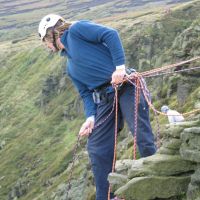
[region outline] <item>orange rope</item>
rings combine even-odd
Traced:
[[[118,127],[118,90],[116,86],[115,88],[115,95],[116,103],[115,118],[115,136],[114,140],[115,138],[114,145],[114,155],[112,168],[112,172],[114,172],[115,167],[116,155],[117,141]]]
[[[173,64],[158,68],[147,71],[140,73],[143,77],[144,77],[151,74],[151,75],[156,73],[170,69],[175,67],[180,66],[184,64],[192,62],[196,60],[200,59],[200,56],[196,57],[195,57],[191,59],[177,63]]]
[[[118,127],[118,90],[117,86],[113,87],[115,88],[115,129],[114,144],[114,153],[113,157],[112,170],[112,174],[115,170],[116,159],[117,151],[117,143]],[[108,200],[110,200],[111,185],[109,184],[108,196]]]
[[[138,107],[140,96],[140,83],[138,79],[135,80],[135,86],[136,84],[135,89],[135,109],[134,124],[134,130],[135,128],[134,132],[135,130],[134,136],[133,151],[133,159],[136,160],[137,144],[137,130],[138,126],[137,128],[138,124]]]
[[[154,106],[150,101],[146,93],[145,92],[144,85],[142,81],[141,80],[142,75],[139,73],[134,73],[134,78],[139,80],[140,84],[140,87],[148,104],[151,109],[155,112],[161,115],[168,116],[180,116],[176,114],[172,115],[168,115],[157,110]],[[179,114],[185,116],[186,116],[200,111],[200,109],[196,109],[194,110],[189,112],[181,113]],[[127,77],[126,80],[130,82],[130,81]]]

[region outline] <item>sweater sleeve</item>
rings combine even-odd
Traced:
[[[115,66],[123,65],[125,62],[125,56],[123,47],[118,33],[115,29],[98,24],[94,23],[90,21],[80,21],[78,22],[77,22],[72,26],[70,30],[72,34],[73,34],[80,38],[89,42],[100,43],[102,43],[107,46],[111,54],[113,62]]]
[[[83,84],[79,81],[73,78],[69,75],[72,81],[79,93],[83,101],[84,106],[84,110],[86,118],[93,116],[96,114],[96,105],[93,100],[92,93],[93,92],[89,90],[86,86],[86,85]]]

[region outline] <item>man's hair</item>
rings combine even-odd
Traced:
[[[44,38],[44,40],[54,43],[56,43],[56,40],[62,36],[65,30],[69,28],[69,26],[73,23],[69,22],[64,22],[61,20],[59,20],[54,27],[51,27],[47,29],[47,32]]]

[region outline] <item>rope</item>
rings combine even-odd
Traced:
[[[114,86],[115,90],[115,128],[114,143],[114,153],[113,157],[112,170],[112,174],[115,170],[116,159],[117,151],[117,143],[118,127],[118,90],[117,86]],[[109,184],[108,196],[108,200],[110,200],[111,185]]]
[[[134,129],[135,133],[134,134],[133,149],[133,159],[136,160],[137,144],[137,136],[138,120],[138,109],[140,94],[140,87],[138,79],[137,78],[135,82],[136,82],[135,86],[136,84],[135,91],[135,103],[134,118]]]
[[[188,69],[179,70],[174,72],[168,72],[160,74],[157,73],[160,72],[171,69],[172,68],[183,65],[184,64],[192,62],[196,60],[200,59],[200,56],[199,56],[192,58],[188,60],[182,61],[183,62],[176,63],[162,67],[147,71],[139,73],[140,72],[134,72],[128,76],[126,76],[124,81],[128,81],[136,87],[141,87],[142,91],[149,106],[154,112],[155,113],[167,116],[177,116],[179,115],[168,115],[157,110],[155,108],[151,102],[149,98],[149,94],[147,94],[146,89],[147,91],[146,86],[143,80],[143,78],[149,77],[153,77],[162,75],[166,74],[183,72],[184,71],[188,71],[192,70],[199,69],[200,67],[196,67]],[[188,115],[195,113],[200,111],[200,109],[197,109],[190,112],[180,114],[179,116],[181,115],[185,116]],[[131,79],[137,79],[135,78],[139,78],[140,86],[136,86],[132,81]],[[145,94],[146,92],[146,96]]]
[[[143,80],[142,82],[142,76],[141,74],[137,72],[137,73],[132,74],[134,75],[130,75],[130,77],[134,77],[134,78],[139,80],[140,84],[140,87],[148,104],[149,106],[154,112],[155,113],[166,116],[181,116],[179,115],[185,116],[190,115],[192,114],[200,111],[200,109],[196,109],[192,111],[178,114],[168,115],[164,113],[157,110],[151,102],[148,95],[145,90],[146,85],[145,87]],[[130,78],[125,77],[126,80],[130,82]]]
[[[151,102],[149,96],[147,88],[146,90],[146,85],[144,81],[143,82],[143,77],[142,75],[143,73],[134,72],[130,75],[125,77],[125,80],[129,82],[133,85],[135,86],[135,120],[134,125],[135,129],[134,140],[134,146],[133,151],[134,159],[136,159],[136,153],[137,133],[137,128],[138,104],[139,92],[141,88],[141,90],[147,102],[149,107],[154,111],[157,125],[158,129],[157,138],[157,146],[159,149],[160,145],[160,128],[158,120],[157,114],[159,114],[167,116],[178,116],[182,115],[184,116],[192,114],[200,111],[200,109],[198,109],[188,112],[177,115],[177,114],[172,115],[168,115],[157,110]],[[195,60],[200,58],[200,57],[197,57],[177,64],[173,64],[169,66],[163,67],[162,70],[167,69],[168,69],[175,66],[182,65],[183,63],[187,63]],[[187,71],[195,69],[200,68],[200,67],[195,67],[197,68],[193,68],[187,69]],[[161,69],[157,69],[159,70],[154,70],[154,73],[156,73],[159,71],[161,71]],[[136,83],[135,83],[128,77],[132,77],[132,79],[134,79]],[[145,73],[148,74],[148,73],[149,72]],[[152,75],[153,77],[153,72]],[[182,69],[181,71],[183,71]],[[185,69],[184,71],[186,71]],[[150,75],[149,76],[150,78]]]
[[[161,73],[152,75],[148,75],[144,77],[146,78],[148,78],[155,77],[165,75],[177,73],[188,71],[199,69],[200,69],[200,67],[192,67],[194,68],[184,69],[180,70],[171,72]]]
[[[200,56],[196,57],[193,58],[185,61],[183,61],[178,63],[172,64],[162,67],[147,71],[141,73],[141,74],[143,77],[147,76],[151,74],[155,74],[155,73],[163,71],[176,67],[181,66],[181,65],[189,63],[194,61],[200,59]]]
[[[78,135],[77,139],[77,143],[76,141],[73,151],[72,166],[71,164],[70,174],[68,180],[68,184],[67,188],[66,199],[68,199],[69,192],[71,188],[72,175],[75,162],[76,158],[76,157],[78,146],[80,142],[80,135]]]
[[[114,155],[112,167],[112,172],[114,172],[115,168],[116,155],[117,151],[116,150],[117,146],[117,142],[118,126],[118,90],[116,86],[115,89],[115,97],[116,101],[115,106],[115,131],[114,146]]]

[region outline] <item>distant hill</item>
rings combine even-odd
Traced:
[[[123,0],[125,1],[117,0],[75,0],[77,1],[69,0],[56,0],[58,1],[44,0],[41,1],[37,0],[29,0],[31,1],[23,0],[0,0],[0,40],[10,39],[14,36],[15,37],[21,37],[27,35],[33,31],[37,33],[37,27],[38,23],[43,16],[49,13],[58,13],[62,15],[67,19],[75,19],[75,20],[83,18],[90,19],[98,19],[111,16],[122,13],[132,10],[140,10],[145,7],[149,9],[156,6],[165,5],[169,7],[173,4],[176,4],[185,2],[189,2],[191,0]],[[12,29],[12,33],[10,32]]]

